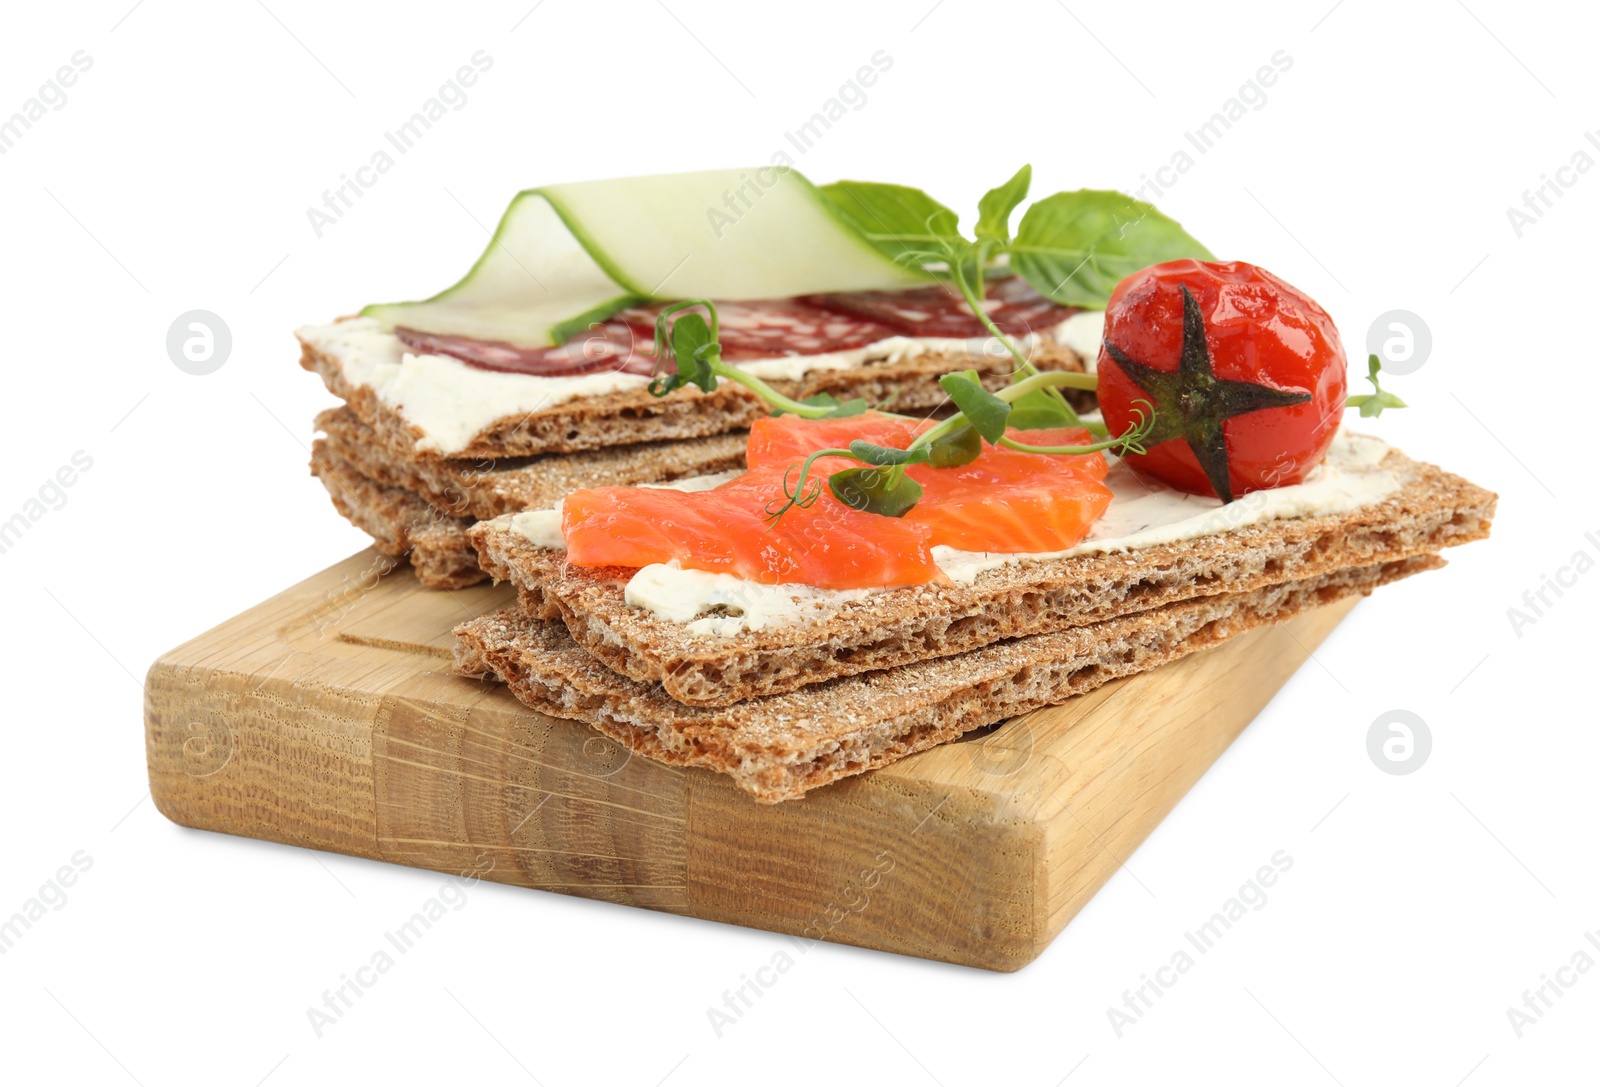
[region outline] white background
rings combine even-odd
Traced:
[[[93,861],[66,897],[0,958],[0,1064],[7,1079],[156,1084],[423,1082],[462,1074],[491,1083],[971,1083],[1504,1084],[1592,1081],[1600,968],[1585,975],[1519,1039],[1505,1014],[1599,932],[1593,625],[1600,573],[1586,572],[1518,635],[1507,612],[1580,551],[1600,557],[1592,452],[1600,171],[1584,175],[1519,239],[1505,211],[1582,148],[1599,87],[1584,7],[1493,0],[1222,5],[1019,2],[655,3],[326,4],[117,2],[18,7],[0,37],[0,117],[15,109],[79,49],[94,60],[67,98],[0,157],[5,358],[2,520],[81,449],[94,464],[0,561],[8,647],[0,918],[23,905],[79,850]],[[1280,49],[1293,67],[1158,203],[1218,253],[1268,266],[1325,303],[1357,358],[1374,316],[1404,307],[1432,326],[1433,357],[1393,387],[1415,406],[1375,424],[1389,441],[1500,492],[1495,538],[1363,604],[1038,962],[1010,977],[824,944],[812,948],[745,1018],[716,1036],[705,1011],[787,943],[775,935],[482,884],[338,1024],[316,1038],[305,1014],[439,887],[439,875],[180,829],[146,799],[139,681],[157,654],[365,545],[305,471],[313,414],[331,400],[296,364],[294,326],[439,287],[468,264],[515,189],[554,180],[762,163],[878,49],[894,65],[797,164],[816,181],[849,176],[915,183],[960,208],[1031,160],[1037,194],[1078,186],[1134,188]],[[1268,899],[1119,1039],[1105,1014],[1278,849],[1295,861]],[[479,49],[495,61],[474,89],[339,222],[316,239],[305,213]],[[210,377],[180,373],[163,345],[172,319],[196,307],[219,313],[233,330],[232,357]],[[1381,774],[1365,752],[1370,722],[1403,707],[1431,725],[1433,755],[1411,776]]]

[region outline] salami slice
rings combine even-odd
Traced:
[[[665,304],[626,308],[557,347],[529,348],[507,343],[425,333],[400,327],[395,333],[413,352],[448,355],[479,368],[554,377],[606,372],[620,372],[647,375],[655,371],[653,348],[656,321]],[[717,305],[723,360],[734,363],[796,355],[815,355],[861,348],[898,334],[894,329],[870,318],[839,311],[797,299],[725,302]]]
[[[803,299],[782,299],[718,303],[719,331],[723,359],[734,363],[794,355],[815,355],[861,348],[896,335],[893,329],[873,318],[825,307]]]
[[[862,348],[895,336],[953,339],[983,338],[988,334],[958,293],[941,285],[911,290],[818,295],[786,299],[725,302],[717,304],[722,359],[735,364],[765,359],[825,354]],[[626,308],[559,346],[537,348],[397,328],[397,336],[414,352],[446,355],[483,369],[553,377],[609,372],[649,375],[656,369],[653,347],[656,321],[666,303]],[[1039,295],[1019,277],[1012,276],[990,282],[984,304],[989,315],[1006,334],[1020,336],[1052,327],[1074,312]]]
[[[958,291],[943,284],[906,291],[878,291],[808,296],[805,300],[838,312],[859,315],[892,328],[895,334],[912,337],[970,339],[989,335]],[[984,304],[987,314],[1004,333],[1018,337],[1052,328],[1076,311],[1059,305],[1039,294],[1019,276],[1008,276],[987,282]]]
[[[554,377],[609,372],[622,372],[647,375],[655,368],[650,339],[638,340],[632,326],[615,318],[597,324],[558,347],[530,348],[497,341],[488,341],[459,336],[430,334],[402,327],[396,329],[396,335],[405,345],[417,353],[449,356],[482,369]]]

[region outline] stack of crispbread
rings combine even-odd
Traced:
[[[302,334],[302,367],[317,373],[345,405],[320,414],[311,467],[341,514],[372,537],[375,546],[388,555],[408,555],[422,584],[434,588],[458,588],[486,578],[465,533],[476,521],[558,503],[567,493],[586,487],[667,482],[742,467],[746,427],[764,411],[756,397],[729,381],[709,395],[691,387],[655,399],[640,384],[621,390],[560,400],[532,411],[508,412],[446,448],[408,415],[405,406],[368,385],[320,338]],[[844,400],[860,397],[887,410],[913,414],[938,412],[945,402],[938,375],[975,365],[973,356],[959,352],[929,350],[869,359],[858,367],[818,369],[797,380],[769,382],[782,393],[799,398],[826,393]],[[1047,341],[1036,348],[1032,360],[1042,369],[1083,371],[1084,361],[1065,345]],[[998,389],[1010,379],[1005,367],[996,367],[984,380]]]
[[[577,567],[515,517],[484,520],[468,533],[485,570],[519,589],[519,605],[459,626],[458,673],[503,680],[521,701],[540,712],[581,721],[650,758],[723,772],[760,802],[780,802],[1035,708],[1059,702],[1117,677],[1145,670],[1253,629],[1442,564],[1439,550],[1487,536],[1497,498],[1474,484],[1391,450],[1364,471],[1387,473],[1385,496],[1337,515],[1288,515],[1235,527],[1219,516],[1215,531],[1187,539],[1010,562],[980,571],[970,580],[888,589],[826,601],[783,623],[756,629],[694,627],[630,604],[625,589],[635,570]]]
[[[371,536],[379,550],[394,556],[409,555],[420,582],[431,588],[458,588],[485,579],[466,532],[477,520],[555,504],[573,490],[588,486],[654,483],[724,471],[743,465],[745,435],[742,430],[685,441],[655,441],[568,453],[477,459],[424,456],[386,442],[347,405],[323,412],[315,422],[322,435],[314,443],[311,471],[325,485],[338,511]]]

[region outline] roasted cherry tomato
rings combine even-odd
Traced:
[[[1182,260],[1151,266],[1124,279],[1111,294],[1098,364],[1100,405],[1111,434],[1123,435],[1143,416],[1155,415],[1144,453],[1127,457],[1134,469],[1193,494],[1215,494],[1226,502],[1252,491],[1300,482],[1325,454],[1339,426],[1346,395],[1346,360],[1339,336],[1329,315],[1307,295],[1270,273],[1247,263]]]

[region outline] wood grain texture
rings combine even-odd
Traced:
[[[354,556],[165,655],[152,666],[146,684],[146,737],[152,796],[163,815],[180,824],[678,913],[997,970],[1015,970],[1035,958],[1113,874],[1352,606],[1346,601],[1024,717],[785,804],[760,806],[714,773],[653,764],[580,725],[528,711],[498,684],[459,679],[450,673],[451,626],[512,600],[506,586],[432,593],[375,551]]]

